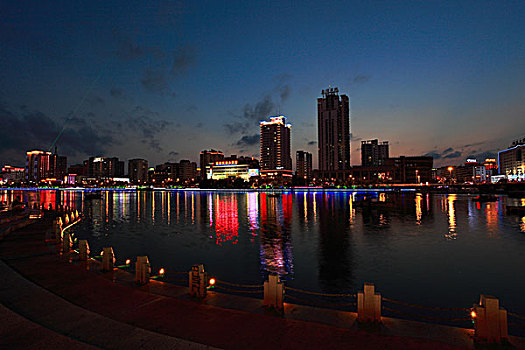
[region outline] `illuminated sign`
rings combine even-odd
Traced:
[[[465,161],[468,163],[477,163],[477,160],[476,159],[472,159],[470,158]]]
[[[259,169],[248,169],[248,176],[252,177],[253,176],[259,176]]]
[[[219,161],[215,162],[215,166],[222,166],[237,165],[238,163],[238,161],[236,160],[232,161]]]

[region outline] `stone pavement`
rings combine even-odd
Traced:
[[[203,302],[191,300],[180,292],[180,287],[172,287],[160,282],[139,288],[130,283],[114,282],[120,272],[102,274],[91,264],[74,264],[56,254],[50,241],[46,243],[46,233],[51,221],[47,219],[7,235],[0,244],[0,289],[1,317],[9,322],[0,322],[0,348],[63,348],[152,349],[206,348],[211,347],[230,349],[266,349],[270,348],[289,349],[355,348],[360,349],[448,349],[473,347],[468,331],[454,328],[417,323],[421,329],[414,333],[408,330],[409,323],[402,321],[402,328],[390,319],[384,320],[388,331],[365,331],[354,326],[343,329],[344,322],[332,326],[322,318],[331,313],[337,313],[337,317],[348,319],[343,312],[327,311],[323,317],[314,316],[314,308],[287,305],[288,310],[297,315],[294,319],[265,314],[255,307],[252,313],[234,308],[235,300],[241,305],[254,305],[261,302],[253,299],[216,295]],[[425,339],[432,329],[440,330],[430,339]],[[394,335],[393,329],[401,330],[400,335]]]

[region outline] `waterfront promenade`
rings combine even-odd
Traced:
[[[51,226],[51,219],[44,219],[36,223],[5,235],[0,243],[0,348],[20,349],[33,348],[65,349],[73,348],[142,349],[183,348],[266,349],[270,348],[299,349],[339,348],[430,349],[472,348],[471,330],[384,318],[380,329],[366,330],[358,328],[352,313],[285,304],[285,318],[264,312],[260,300],[230,296],[213,293],[203,302],[192,300],[187,296],[186,289],[155,281],[146,286],[136,287],[124,272],[101,273],[96,262],[88,264],[73,263],[57,254],[52,241],[46,241],[46,232]],[[513,345],[523,347],[522,339],[512,338]]]

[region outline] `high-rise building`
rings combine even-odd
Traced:
[[[261,155],[260,166],[262,170],[292,170],[291,149],[291,124],[286,123],[286,117],[281,115],[270,117],[270,121],[260,121],[260,143]]]
[[[195,162],[191,162],[188,160],[181,160],[179,164],[179,180],[182,181],[192,182],[196,180],[197,174],[197,165]]]
[[[58,180],[63,181],[65,176],[67,172],[67,157],[65,156],[59,156],[57,152],[57,148],[55,146],[55,151],[54,153],[50,155],[50,160],[49,164],[50,168],[49,172],[49,176]]]
[[[385,160],[389,158],[389,146],[388,141],[384,141],[380,143],[379,143],[377,139],[373,140],[361,141],[361,156],[362,166],[368,166],[366,167],[375,166],[381,166],[385,164]]]
[[[206,167],[216,162],[224,160],[224,156],[223,152],[211,149],[207,150],[201,151],[200,156],[200,178],[204,180],[206,179]]]
[[[517,176],[520,178],[524,178],[525,172],[525,139],[521,139],[513,142],[511,146],[508,149],[498,152],[499,173],[502,175],[513,176]]]
[[[303,179],[310,179],[312,176],[312,154],[306,151],[298,150],[296,153],[296,177]]]
[[[144,159],[132,159],[128,161],[128,175],[131,183],[138,184],[145,184],[148,180],[148,161]]]
[[[26,152],[26,175],[28,181],[33,181],[38,182],[43,179],[48,178],[50,174],[50,157],[52,153],[38,150],[35,150]]]
[[[338,88],[330,88],[322,91],[322,98],[318,98],[317,107],[318,105],[318,130],[319,170],[324,171],[345,170],[350,169],[351,165],[350,160],[350,121],[349,98],[345,95],[339,95]]]
[[[94,178],[99,179],[103,178],[124,177],[124,161],[119,161],[119,159],[115,157],[111,158],[105,157],[90,157],[86,164],[88,176]]]

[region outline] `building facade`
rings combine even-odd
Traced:
[[[200,178],[204,180],[207,179],[206,174],[206,170],[207,166],[208,166],[215,163],[216,162],[224,160],[224,156],[223,152],[211,149],[207,150],[201,151],[200,156]]]
[[[261,170],[292,170],[291,149],[291,124],[286,123],[286,116],[276,116],[270,117],[270,121],[260,121],[260,145],[261,155],[260,166]]]
[[[513,144],[508,149],[498,152],[498,159],[499,171],[501,175],[514,176],[512,175],[521,176],[525,175],[525,139],[513,142]]]
[[[38,182],[49,177],[51,173],[50,172],[50,159],[51,153],[39,150],[35,150],[26,152],[26,179],[29,181]]]
[[[296,176],[301,179],[312,179],[312,154],[306,151],[298,150],[296,153]]]
[[[330,88],[322,91],[322,97],[317,99],[318,115],[318,134],[319,170],[322,172],[338,170],[347,170],[351,168],[350,157],[350,115],[349,98],[345,95],[339,95],[338,88]]]
[[[377,139],[373,140],[361,141],[361,163],[363,167],[368,167],[381,166],[385,165],[385,161],[389,158],[389,146],[388,141],[384,141],[380,143],[379,143]]]
[[[128,174],[130,182],[134,184],[143,184],[148,182],[148,161],[144,159],[132,159],[128,161]]]
[[[115,157],[111,158],[107,157],[91,157],[86,161],[87,173],[88,177],[98,179],[106,178],[123,177],[124,175],[124,162]]]

